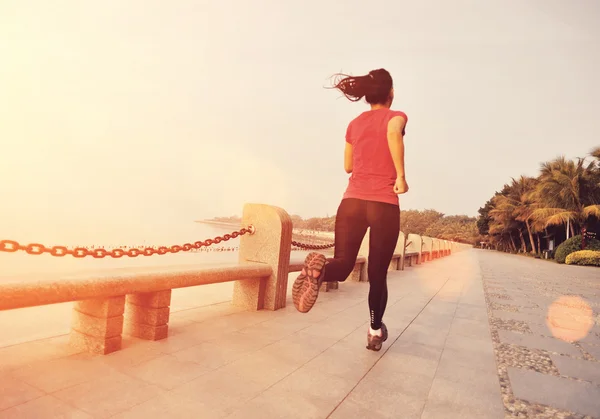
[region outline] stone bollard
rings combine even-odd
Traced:
[[[404,270],[405,249],[406,239],[406,235],[401,231],[400,230],[395,253],[400,255],[398,260],[396,269],[399,270]]]
[[[427,261],[431,261],[432,259],[432,240],[431,238],[426,236],[422,236],[422,241],[423,245],[422,250],[423,256],[422,260]]]
[[[417,261],[416,259],[416,264],[418,264],[422,263],[422,238],[420,235],[414,234],[409,234],[408,237],[408,241],[410,242],[410,246],[405,250],[410,253],[417,252],[418,254]]]
[[[253,310],[267,309],[272,311],[286,307],[287,281],[288,277],[292,235],[292,220],[286,211],[277,207],[261,204],[246,204],[243,211],[242,226],[253,225],[256,229],[254,234],[240,237],[239,263],[254,262],[265,263],[272,267],[273,273],[268,279],[245,280],[235,281],[232,303]]]

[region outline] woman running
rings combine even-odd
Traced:
[[[322,282],[345,281],[352,272],[366,231],[370,227],[370,242],[368,260],[370,326],[367,338],[367,349],[379,351],[389,335],[382,320],[387,302],[387,272],[398,240],[400,224],[400,212],[398,195],[407,192],[409,188],[405,179],[403,139],[407,117],[403,112],[390,110],[394,95],[392,76],[384,69],[378,69],[357,77],[340,75],[332,87],[340,90],[350,101],[360,101],[364,96],[371,109],[362,113],[349,123],[346,133],[344,164],[346,172],[351,174],[347,188],[337,212],[335,223],[335,246],[334,257],[327,259],[320,253],[312,252],[306,257],[303,269],[293,285],[293,302],[298,311],[306,313],[312,308],[317,299]]]

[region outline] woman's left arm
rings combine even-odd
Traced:
[[[344,162],[344,166],[345,170],[348,174],[352,173],[353,169],[353,149],[352,145],[348,142],[345,143]]]

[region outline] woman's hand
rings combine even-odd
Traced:
[[[404,177],[397,177],[394,187],[394,192],[397,194],[402,194],[406,193],[409,189],[409,187]]]

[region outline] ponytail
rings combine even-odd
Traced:
[[[347,99],[354,102],[358,101],[365,97],[367,102],[371,104],[380,104],[384,103],[388,100],[390,91],[394,85],[390,74],[384,69],[374,70],[363,76],[351,76],[344,74],[336,74],[332,87],[341,91]]]

